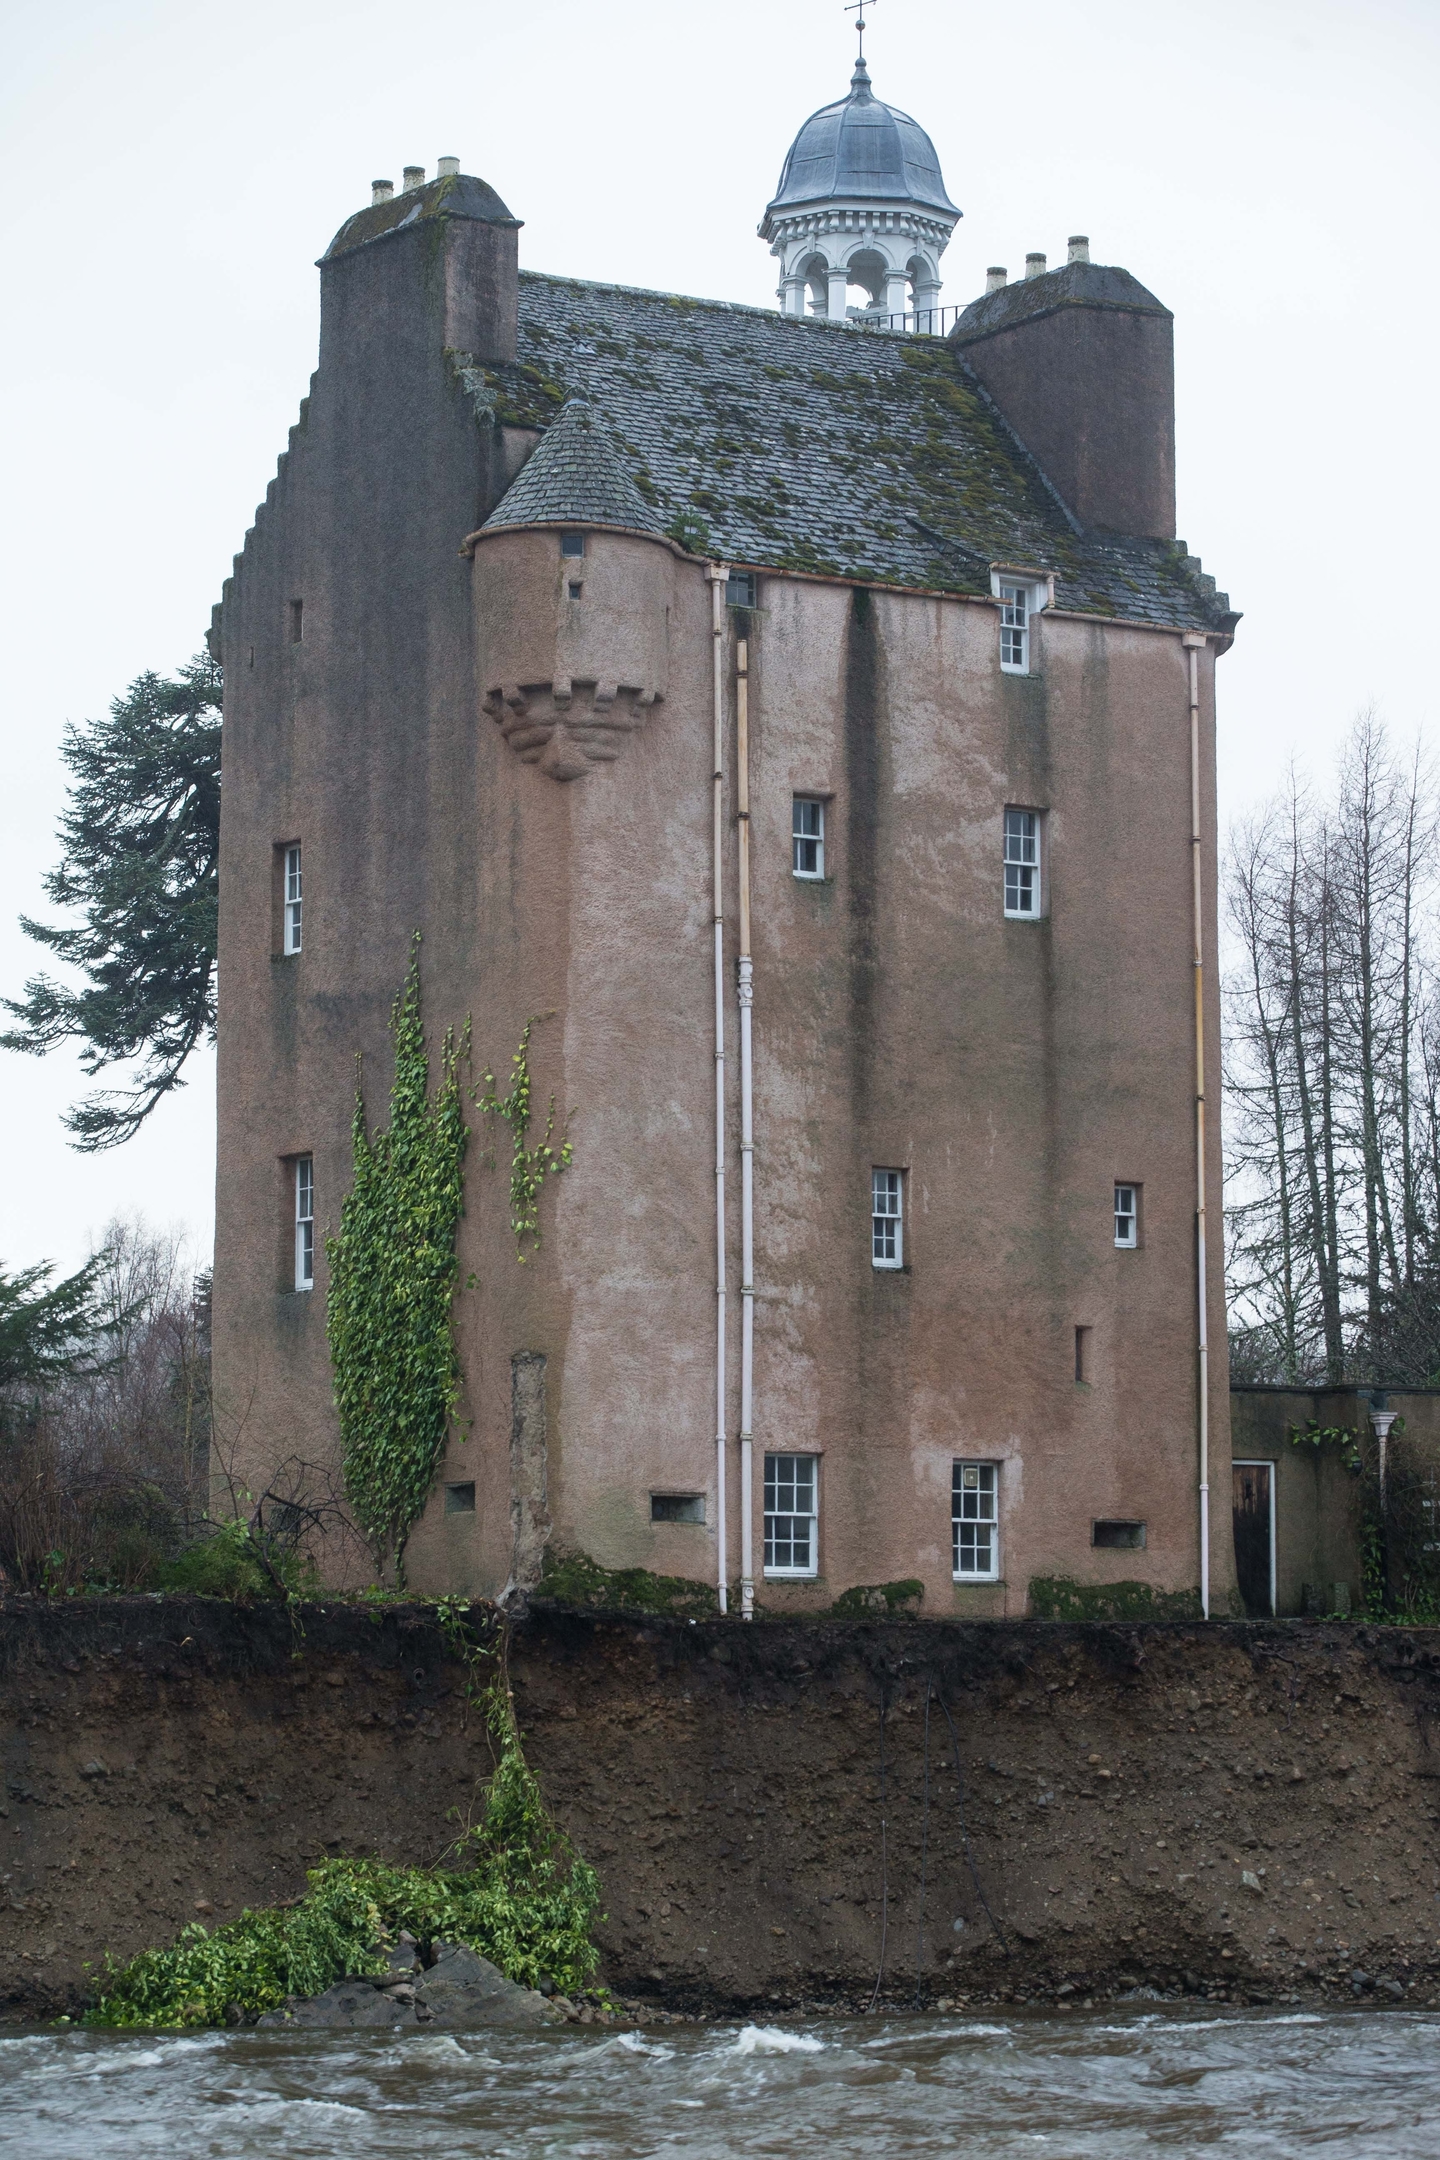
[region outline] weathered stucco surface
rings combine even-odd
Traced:
[[[326,260],[321,366],[305,418],[227,600],[216,1346],[218,1460],[254,1492],[287,1457],[335,1467],[322,1251],[312,1293],[290,1288],[290,1157],[313,1153],[318,1230],[334,1230],[347,1183],[357,1056],[372,1120],[385,1117],[387,1013],[418,929],[429,1028],[472,1022],[476,1070],[504,1076],[528,1020],[537,1123],[553,1097],[575,1159],[541,1200],[542,1246],[520,1265],[508,1226],[508,1133],[479,1131],[469,1154],[455,1319],[465,1392],[441,1482],[475,1482],[475,1512],[446,1512],[439,1487],[407,1553],[416,1586],[497,1593],[517,1567],[518,1482],[540,1473],[514,1442],[513,1360],[545,1358],[543,1505],[524,1497],[525,1572],[551,1549],[713,1581],[715,1558],[710,600],[704,565],[662,538],[591,529],[582,558],[563,557],[557,530],[476,532],[515,464],[506,431],[478,422],[443,351],[445,296],[417,227]],[[926,1614],[1019,1614],[1033,1578],[1141,1579],[1170,1594],[1198,1585],[1188,666],[1179,631],[1060,616],[1035,618],[1031,674],[1002,674],[993,602],[762,573],[754,609],[727,611],[725,821],[731,1282],[730,1575],[738,1573],[738,1193],[734,672],[738,637],[749,641],[754,873],[756,1205],[756,1572],[765,1449],[820,1455],[820,1577],[761,1588],[771,1605],[825,1606],[851,1585],[920,1580]],[[1001,1581],[952,1584],[948,1490],[957,1455],[1001,1463]],[[1007,803],[1045,812],[1047,908],[1037,923],[1002,917],[1002,826]],[[1218,631],[1201,657],[1209,1094],[1218,1100],[1212,707]],[[871,1166],[907,1172],[906,1269],[871,1268],[868,1217]],[[275,957],[275,848],[304,842],[305,950]],[[1211,1234],[1212,1459],[1229,1473],[1220,1240]],[[793,793],[827,798],[825,882],[790,875]],[[1234,1575],[1223,1475],[1211,1526],[1215,1608],[1226,1611]],[[1113,1247],[1114,1181],[1143,1185],[1141,1249]],[[705,1523],[651,1522],[653,1491],[703,1494]],[[1144,1551],[1094,1550],[1093,1521],[1144,1521]],[[1220,1220],[1220,1147],[1212,1121],[1209,1215]],[[1089,1329],[1087,1378],[1075,1380],[1076,1328]]]

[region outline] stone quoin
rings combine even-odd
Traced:
[[[1219,1102],[1213,672],[1239,618],[1175,535],[1172,316],[1129,272],[1089,261],[1089,245],[941,314],[940,260],[958,219],[925,130],[875,96],[862,60],[846,97],[804,123],[760,227],[781,268],[776,311],[522,270],[519,220],[454,158],[375,189],[322,256],[319,366],[211,630],[226,671],[214,1349],[217,1454],[253,1493],[285,1462],[338,1463],[323,1249],[349,1187],[356,1055],[373,1122],[385,1118],[389,1012],[417,932],[430,1038],[471,1017],[476,1069],[503,1073],[528,1021],[536,1109],[554,1099],[575,1154],[540,1197],[543,1243],[517,1265],[503,1132],[493,1164],[473,1110],[453,1319],[463,1392],[435,1489],[405,1555],[417,1591],[531,1589],[558,1553],[722,1586],[730,1610],[827,1608],[848,1591],[978,1619],[1043,1610],[1038,1584],[1147,1586],[1158,1611],[1229,1610],[1234,1590],[1217,1118],[1199,1151],[1204,1096]],[[1202,1532],[1202,1460],[1219,1497]]]

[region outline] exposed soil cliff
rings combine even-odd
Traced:
[[[602,1977],[618,1992],[699,2009],[868,2003],[884,1956],[880,2000],[1079,1999],[1140,1985],[1259,1998],[1356,1987],[1380,2000],[1440,2001],[1439,1634],[1315,1622],[1140,1625],[671,1622],[537,1610],[515,1636],[510,1663],[527,1750],[552,1807],[601,1874],[608,1912]],[[84,1999],[86,1962],[167,1941],[184,1925],[297,1895],[308,1863],[340,1849],[432,1863],[470,1808],[489,1750],[446,1637],[428,1609],[310,1606],[297,1616],[186,1599],[122,1598],[0,1607],[0,2016],[52,2016]]]

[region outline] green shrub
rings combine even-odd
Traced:
[[[266,1550],[275,1574],[267,1570],[254,1534],[242,1519],[214,1525],[206,1535],[180,1551],[158,1569],[157,1587],[163,1590],[227,1599],[242,1603],[281,1594],[274,1576],[278,1574],[286,1592],[297,1595],[317,1590],[318,1582],[313,1563],[298,1553],[281,1549]]]
[[[836,1599],[833,1610],[838,1615],[850,1616],[911,1611],[919,1607],[924,1597],[924,1585],[919,1579],[906,1579],[875,1586],[854,1586]]]
[[[425,1947],[437,1939],[468,1944],[519,1984],[534,1986],[544,1974],[568,1994],[585,1987],[599,1960],[591,1935],[601,1921],[599,1879],[550,1817],[524,1756],[508,1695],[499,1680],[481,1698],[498,1755],[480,1823],[463,1835],[450,1867],[404,1868],[350,1857],[327,1860],[307,1874],[307,1894],[294,1905],[250,1912],[212,1932],[197,1923],[186,1928],[171,1948],[146,1951],[122,1967],[109,1960],[99,1999],[84,2019],[89,2026],[189,2028],[223,2024],[232,2003],[250,2016],[281,2006],[288,1996],[314,1996],[347,1975],[368,1975],[384,1968],[384,1948],[404,1929]]]
[[[1070,1578],[1032,1578],[1029,1585],[1029,1605],[1032,1618],[1071,1621],[1129,1621],[1184,1620],[1201,1617],[1198,1591],[1163,1592],[1142,1581],[1121,1581],[1098,1584],[1080,1584]]]
[[[583,1553],[556,1552],[547,1556],[545,1572],[534,1594],[564,1603],[611,1609],[625,1609],[683,1618],[715,1617],[718,1606],[717,1592],[709,1585],[689,1578],[661,1576],[642,1569],[607,1569]]]

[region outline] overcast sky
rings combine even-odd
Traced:
[[[19,910],[38,912],[64,785],[57,752],[64,721],[94,715],[142,669],[168,670],[194,651],[304,395],[318,340],[317,256],[378,177],[449,154],[494,185],[520,219],[527,267],[773,306],[774,264],[754,231],[799,123],[845,91],[855,40],[838,0],[736,0],[727,9],[645,0],[434,0],[410,10],[369,0],[247,0],[247,5],[88,0],[42,10],[9,0],[0,106],[9,170],[11,331],[0,349],[6,427],[4,784],[0,791],[0,987],[13,994],[42,955],[14,927]],[[1089,232],[1094,260],[1125,265],[1176,312],[1180,532],[1246,617],[1221,672],[1221,795],[1228,815],[1272,789],[1293,756],[1323,771],[1358,707],[1372,701],[1401,734],[1432,727],[1435,456],[1437,46],[1435,0],[1041,0],[999,11],[942,0],[878,0],[866,43],[877,95],[911,112],[934,137],[949,192],[965,213],[943,263],[946,302],[973,298],[994,261],[1020,275],[1027,250],[1062,261],[1069,233]],[[137,1141],[98,1159],[68,1149],[57,1115],[81,1085],[73,1059],[0,1056],[6,1171],[0,1191],[0,1264],[78,1260],[116,1209],[187,1227],[203,1253],[213,1222],[213,1068],[207,1059]]]

